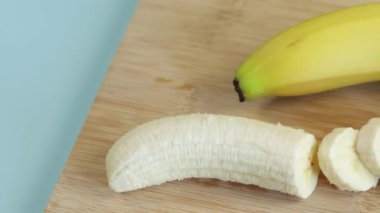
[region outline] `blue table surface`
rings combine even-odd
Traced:
[[[78,135],[114,54],[124,33],[125,28],[131,16],[136,5],[136,0],[68,0],[62,1],[40,0],[0,0],[0,161],[0,213],[6,213],[43,212],[52,191]]]

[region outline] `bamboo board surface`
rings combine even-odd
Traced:
[[[282,30],[305,19],[346,6],[367,2],[358,0],[315,0],[311,1],[295,0],[198,0],[191,1],[181,0],[141,0],[102,86],[65,168],[46,208],[46,212],[380,212],[380,187],[363,193],[354,193],[339,191],[321,175],[317,189],[309,199],[301,200],[292,196],[250,185],[244,185],[211,179],[187,179],[127,193],[118,194],[108,188],[105,173],[105,156],[108,150],[117,139],[126,132],[137,125],[147,121],[165,116],[196,112],[218,113],[243,116],[304,129],[314,134],[319,140],[333,128],[349,126],[359,129],[370,117],[380,117],[380,83],[375,83],[360,85],[313,95],[293,98],[267,98],[251,102],[239,103],[232,86],[232,80],[236,69],[260,44]]]

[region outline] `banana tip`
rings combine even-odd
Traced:
[[[239,99],[240,102],[244,102],[245,100],[245,98],[241,89],[239,85],[239,82],[236,78],[233,80],[233,84],[236,92],[238,93]]]

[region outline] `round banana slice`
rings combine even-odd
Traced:
[[[358,139],[356,147],[356,150],[361,160],[366,167],[376,176],[380,176],[380,118],[373,118],[365,125],[361,128],[358,135]]]
[[[305,198],[313,192],[317,183],[319,171],[316,158],[317,145],[314,136],[304,131],[240,117],[206,114],[190,114],[159,119],[143,124],[128,132],[117,141],[110,150],[106,159],[107,175],[110,187],[117,192],[129,191],[160,184],[170,181],[193,177],[198,178],[215,178],[226,181],[239,182],[245,184],[253,184],[268,189],[276,190]]]
[[[365,191],[377,185],[378,178],[371,173],[363,164],[355,151],[355,145],[358,131],[351,128],[337,128],[327,135],[325,136],[320,145],[318,153],[319,165],[322,171],[330,182],[335,185],[341,190],[358,191]]]

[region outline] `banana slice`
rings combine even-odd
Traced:
[[[376,176],[380,176],[380,118],[373,118],[365,125],[360,129],[357,142],[356,149],[363,164]]]
[[[314,136],[303,131],[279,125],[275,125],[245,118],[222,115],[202,114],[191,114],[160,119],[149,122],[137,127],[124,135],[112,146],[106,158],[107,175],[110,187],[117,192],[129,191],[160,184],[170,181],[193,177],[198,178],[216,178],[221,180],[252,184],[265,188],[275,190],[305,198],[313,192],[317,183],[319,171],[316,160],[317,145]]]
[[[351,128],[337,128],[327,135],[325,136],[320,145],[318,153],[319,165],[322,171],[330,182],[335,185],[341,190],[358,191],[365,191],[377,185],[378,178],[375,176],[363,165],[355,151],[355,144],[357,137],[357,133],[358,131]]]

